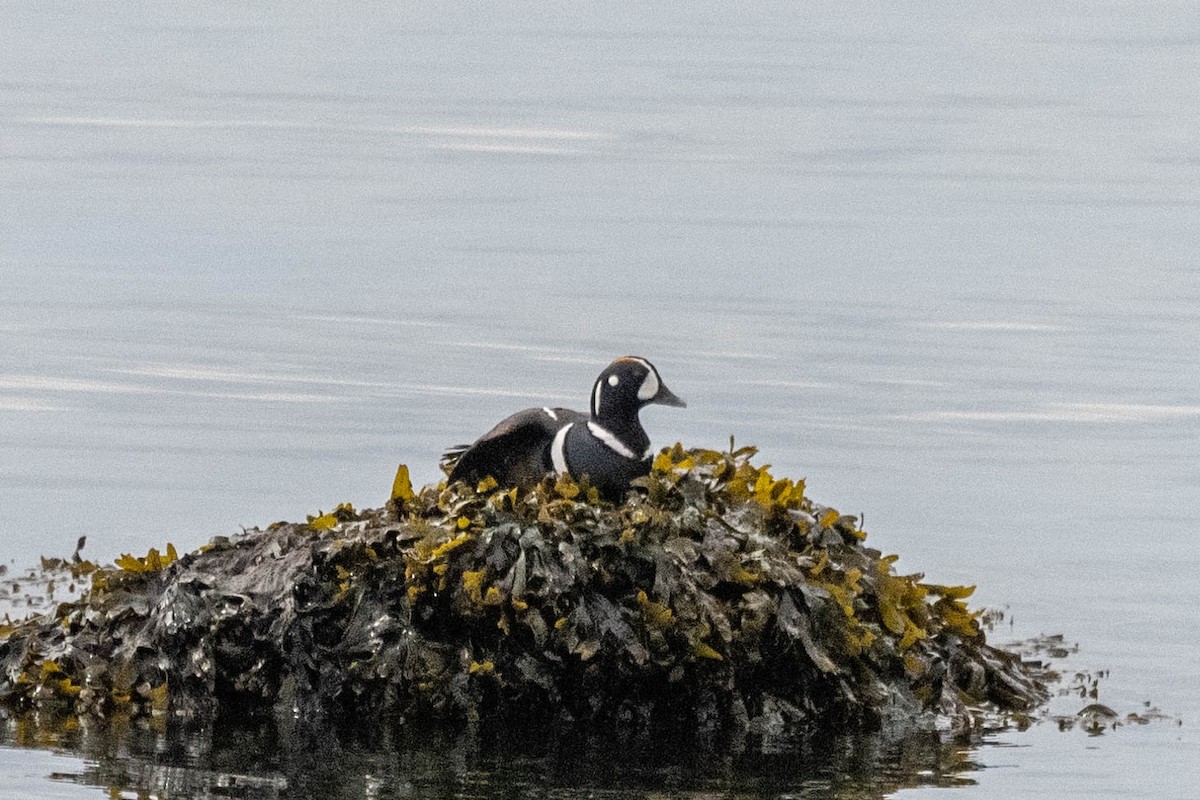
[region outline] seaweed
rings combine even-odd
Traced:
[[[939,585],[895,571],[896,558],[869,547],[858,519],[809,500],[803,482],[779,477],[752,462],[756,450],[731,446],[727,452],[669,447],[621,504],[607,503],[590,484],[552,475],[529,490],[500,487],[490,478],[472,486],[442,483],[414,491],[404,465],[397,472],[389,502],[362,512],[345,503],[300,523],[279,523],[213,541],[182,556],[172,546],[102,568],[76,557],[69,565],[91,588],[45,614],[0,626],[0,704],[13,709],[44,709],[87,716],[131,715],[196,719],[227,712],[355,722],[502,721],[684,727],[689,730],[876,729],[882,727],[969,728],[1025,718],[1046,701],[1045,675],[1036,665],[988,644],[980,614],[965,603],[973,587]]]

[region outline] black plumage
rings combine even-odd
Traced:
[[[657,404],[682,407],[686,405],[663,384],[654,365],[642,358],[629,356],[614,360],[597,378],[593,386],[589,414],[562,408],[529,408],[508,417],[471,444],[448,449],[441,462],[451,481],[477,482],[490,475],[504,486],[531,486],[550,472],[567,473],[577,480],[585,476],[609,499],[619,499],[634,478],[648,473],[653,452],[638,415],[643,406]]]

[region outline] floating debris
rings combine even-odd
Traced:
[[[987,643],[980,613],[965,605],[974,587],[940,585],[895,572],[895,558],[868,547],[857,519],[808,500],[803,482],[777,477],[751,462],[755,449],[664,450],[624,504],[605,504],[589,484],[551,476],[530,490],[500,488],[489,478],[475,486],[438,484],[415,491],[401,466],[386,507],[360,512],[345,503],[300,523],[281,523],[213,540],[195,552],[179,555],[172,546],[102,568],[78,558],[60,564],[78,581],[91,577],[87,592],[37,617],[0,624],[0,703],[12,709],[51,709],[82,715],[121,713],[194,719],[226,710],[273,712],[294,719],[377,721],[539,719],[554,723],[586,720],[639,727],[682,724],[693,730],[915,727],[966,729],[1027,716],[1048,698],[1043,670]]]

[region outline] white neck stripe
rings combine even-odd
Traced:
[[[565,441],[568,431],[573,427],[574,422],[560,428],[556,434],[551,446],[551,457],[553,466],[556,472],[560,474],[568,474],[569,472],[565,454]]]
[[[633,460],[638,460],[638,456],[616,437],[612,433],[593,421],[588,421],[588,428],[591,433],[605,445],[623,457]]]

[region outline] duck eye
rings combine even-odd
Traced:
[[[607,381],[610,386],[614,387],[619,384],[619,379],[617,375],[610,375]]]

